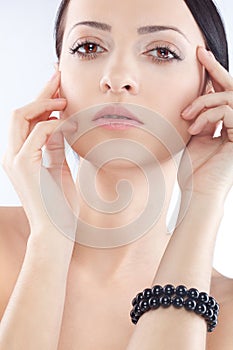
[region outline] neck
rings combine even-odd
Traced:
[[[143,285],[151,283],[155,274],[170,238],[167,232],[166,222],[167,214],[176,175],[176,168],[172,160],[166,161],[158,168],[147,166],[143,168],[144,172],[137,167],[125,165],[122,161],[114,166],[107,165],[97,172],[95,166],[82,159],[79,173],[84,175],[78,177],[77,186],[80,204],[80,214],[79,229],[85,237],[88,237],[87,242],[91,242],[90,246],[76,243],[74,248],[73,259],[78,261],[80,268],[85,274],[98,282],[109,281],[125,278],[128,282],[135,279],[135,274],[141,276]],[[95,227],[94,232],[106,232],[101,239],[106,240],[100,242],[97,234],[93,242],[93,236],[89,237],[88,227]],[[118,187],[118,194],[116,185],[124,178],[128,183]],[[91,207],[88,203],[95,203],[95,208]],[[102,211],[107,208],[111,209],[107,212]],[[98,208],[102,209],[101,213]]]

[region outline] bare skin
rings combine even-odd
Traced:
[[[133,285],[122,279],[108,281],[104,280],[95,280],[89,276],[81,274],[80,268],[75,256],[71,261],[68,281],[64,315],[62,324],[59,350],[72,349],[118,349],[125,349],[134,330],[134,326],[129,321],[128,315],[130,311],[130,302],[135,293],[136,293],[150,283],[150,278],[153,278],[153,272],[150,276],[142,278],[138,273]],[[7,305],[22,265],[30,232],[28,221],[23,209],[19,207],[10,207],[8,208],[1,208],[0,212],[1,224],[1,233],[0,276],[1,282],[0,317],[1,319]],[[224,347],[224,341],[227,345],[228,336],[226,332],[226,326],[231,327],[232,319],[233,297],[233,281],[221,275],[213,269],[211,283],[211,294],[214,295],[221,305],[221,312],[218,326],[214,333],[207,336],[207,350],[230,349],[230,347]],[[87,313],[86,304],[92,315],[91,319],[89,311]],[[118,304],[114,301],[119,300]]]
[[[72,1],[72,6],[68,15],[59,70],[34,102],[16,111],[12,118],[9,146],[4,161],[4,166],[20,196],[24,208],[1,208],[0,265],[1,303],[0,350],[24,348],[61,350],[70,349],[104,349],[151,350],[155,347],[169,349],[173,345],[182,350],[227,350],[232,348],[232,301],[233,283],[212,270],[212,258],[217,231],[221,220],[225,196],[232,184],[232,132],[233,128],[232,105],[233,79],[204,48],[203,38],[195,22],[182,1],[174,1],[177,17],[167,13],[168,3],[149,0],[141,2],[112,1],[108,11],[104,12],[93,7],[93,1]],[[170,238],[166,233],[165,219],[172,187],[176,173],[171,159],[167,159],[157,144],[140,134],[128,133],[132,138],[139,137],[158,156],[165,174],[167,197],[159,220],[147,235],[124,247],[104,250],[80,246],[60,234],[49,218],[40,197],[41,188],[37,178],[41,167],[41,148],[46,144],[51,160],[51,166],[45,174],[58,182],[56,166],[64,154],[62,139],[55,129],[62,122],[48,119],[53,110],[60,110],[63,120],[76,111],[101,102],[122,102],[137,103],[158,111],[175,127],[187,145],[191,155],[194,177],[193,197],[186,217]],[[169,282],[175,284],[182,283],[208,292],[214,295],[222,305],[219,325],[214,333],[206,337],[206,328],[203,320],[169,308],[168,313],[157,311],[143,316],[135,328],[129,320],[130,302],[137,292],[154,283],[165,284]],[[130,218],[143,208],[141,203],[145,190],[145,184],[136,169],[117,163],[120,172],[111,167],[102,172],[97,182],[98,190],[109,199],[114,198],[116,181],[122,177],[129,177],[136,189],[135,199],[125,215]],[[68,49],[78,37],[82,36],[97,37],[106,50],[93,60],[82,60],[71,56]],[[173,56],[172,60],[154,65],[150,56],[157,54],[153,43],[171,41],[183,58],[179,63]],[[148,34],[147,38],[136,35],[136,29],[155,20],[155,13],[157,23],[174,25],[187,34],[188,39],[177,33]],[[93,213],[82,201],[77,183],[77,194],[80,205],[80,216],[96,226],[108,227],[110,221],[107,215]],[[112,33],[77,27],[68,35],[77,20],[92,19],[112,24]],[[98,143],[102,137],[111,138],[114,134],[97,133],[74,145],[74,149],[84,157],[92,141]],[[75,189],[68,169],[64,163],[64,180],[71,206],[76,212]],[[64,215],[64,227],[72,231],[75,221],[67,210]],[[223,121],[223,133],[219,139],[211,139],[218,121]],[[121,40],[123,35],[121,23],[123,13],[129,28],[125,42]],[[209,72],[213,93],[209,95],[205,84],[205,69]],[[189,179],[181,176],[182,198],[187,194]],[[125,222],[125,216],[120,214],[112,217],[115,226]],[[146,24],[141,22],[141,11],[145,11]],[[58,136],[52,142],[46,142],[51,134]],[[181,114],[185,107],[191,104],[191,111]],[[169,332],[170,338],[164,336],[164,328]],[[89,164],[91,172],[96,164]],[[124,51],[124,61],[119,59]],[[150,79],[153,73],[156,79]],[[186,80],[178,78],[182,75]],[[195,128],[189,128],[194,123]]]

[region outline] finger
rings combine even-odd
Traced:
[[[224,91],[226,92],[212,93],[198,97],[195,101],[182,112],[182,117],[187,120],[192,120],[204,110],[222,105],[229,105],[232,109],[233,107],[233,91]]]
[[[47,120],[52,111],[57,110],[63,110],[66,105],[66,100],[62,99],[57,99],[55,100],[49,99],[42,101],[37,101],[33,102],[26,106],[15,111],[12,116],[10,124],[9,133],[8,151],[13,155],[18,153],[28,136],[31,131],[31,121],[35,120],[35,124],[38,120],[36,119],[40,116],[40,120]]]
[[[45,152],[47,159],[47,163],[48,167],[53,168],[60,167],[63,162],[64,162],[65,158],[65,146],[64,139],[66,138],[70,138],[75,135],[76,135],[77,127],[77,123],[70,119],[67,119],[67,120],[59,122],[59,125],[53,132],[49,137],[46,143]],[[53,117],[50,119],[54,119]]]
[[[36,100],[41,100],[49,98],[55,98],[53,97],[57,94],[60,84],[60,71],[56,70],[56,71],[49,81],[47,83],[44,88],[38,96]]]
[[[228,106],[220,106],[215,108],[206,111],[199,115],[198,117],[193,124],[189,127],[188,132],[189,130],[190,134],[195,135],[199,134],[209,123],[215,125],[223,119],[223,123],[226,128],[230,128],[233,127],[233,109]]]
[[[197,51],[197,55],[200,62],[206,69],[208,72],[212,81],[214,89],[218,92],[220,91],[229,90],[227,91],[233,90],[233,79],[227,70],[217,61],[212,53],[204,48],[205,47],[199,47]]]
[[[45,149],[44,156],[46,159],[46,167],[49,168],[59,168],[64,161],[65,157],[65,151],[64,138],[63,133],[59,130],[56,131],[58,132],[55,131],[51,134],[46,143],[46,147]]]
[[[17,158],[28,159],[33,159],[33,161],[41,161],[42,157],[42,146],[46,145],[47,141],[52,134],[52,133],[61,132],[59,128],[63,122],[59,120],[50,120],[52,121],[41,122],[37,123],[35,127],[30,134],[26,140],[21,148],[19,154],[18,152]],[[62,128],[62,132],[67,131],[67,132],[77,127],[70,123],[66,123]],[[62,149],[63,147],[57,143],[56,146]]]

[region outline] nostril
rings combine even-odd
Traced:
[[[130,90],[130,85],[126,85],[125,88],[126,90]]]

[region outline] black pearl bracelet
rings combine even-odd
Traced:
[[[200,292],[194,288],[188,289],[182,285],[177,286],[176,289],[173,285],[169,284],[163,287],[159,285],[156,285],[151,288],[147,288],[142,292],[138,293],[132,301],[133,308],[130,313],[131,319],[134,324],[136,324],[141,316],[146,312],[150,310],[154,310],[160,307],[166,308],[172,305],[174,307],[178,309],[184,307],[188,311],[192,311],[204,318],[207,324],[207,331],[212,332],[217,325],[218,319],[219,309],[219,305],[215,299],[204,292]]]

